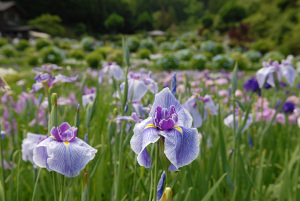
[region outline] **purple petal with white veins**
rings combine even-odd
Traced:
[[[77,80],[78,76],[78,75],[74,77],[68,77],[60,74],[56,76],[55,77],[55,78],[53,82],[51,83],[54,84],[55,84],[59,82],[75,82]]]

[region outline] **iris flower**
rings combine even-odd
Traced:
[[[285,77],[286,80],[290,86],[293,86],[296,76],[296,70],[293,68],[292,63],[290,58],[286,59],[288,60],[282,60],[281,64],[280,65],[278,61],[272,61],[271,59],[270,63],[264,62],[263,64],[263,68],[257,71],[256,76],[260,88],[262,88],[263,87],[265,82],[273,87],[275,87],[274,74],[274,72],[276,72],[278,81],[282,81],[282,77]]]
[[[27,133],[27,138],[23,139],[22,144],[22,159],[25,161],[30,161],[36,168],[36,165],[33,160],[33,151],[36,145],[37,145],[45,139],[47,137],[44,135],[29,133]]]
[[[57,128],[53,127],[51,131],[51,136],[46,139],[40,143],[34,148],[33,155],[33,160],[36,165],[42,168],[47,168],[48,171],[55,171],[68,177],[73,177],[78,175],[82,169],[84,169],[87,163],[95,157],[96,150],[80,139],[76,137],[77,133],[77,128],[71,127],[68,123],[64,122]]]
[[[154,94],[158,93],[158,86],[156,82],[152,79],[151,78],[151,74],[147,75],[141,73],[137,73],[131,72],[128,75],[128,100],[131,100],[131,96],[133,93],[132,101],[135,102],[140,101],[142,97],[146,94],[149,89]],[[121,91],[123,91],[125,86],[125,82],[123,82],[120,87]]]
[[[231,114],[224,119],[224,124],[229,127],[233,129],[234,129],[234,119],[233,114]],[[252,114],[250,114],[249,113],[248,118],[244,127],[243,128],[242,132],[246,131],[250,126],[252,124],[253,120]],[[239,118],[236,114],[235,123],[235,128],[236,126],[235,130],[237,131],[240,125],[244,120],[245,117],[242,117],[240,122],[239,119]]]
[[[123,78],[123,72],[121,67],[115,62],[108,62],[107,64],[103,65],[103,67],[100,71],[98,80],[100,84],[101,83],[102,83],[104,76],[109,78],[109,79],[113,78],[117,80],[117,81],[121,81]]]
[[[193,122],[193,126],[196,128],[198,128],[202,126],[203,120],[204,122],[207,116],[207,113],[209,113],[213,115],[217,115],[218,113],[218,104],[215,104],[210,95],[206,95],[203,97],[201,97],[197,95],[194,95],[186,101],[183,105],[183,106],[192,116],[194,120]],[[202,117],[202,116],[198,110],[198,106],[197,106],[199,101],[203,102],[204,104],[205,111],[204,112],[204,117]]]
[[[191,128],[193,120],[191,116],[179,103],[168,88],[165,88],[159,93],[155,95],[155,99],[148,118],[139,123],[136,124],[134,128],[134,134],[130,142],[131,147],[136,154],[138,154],[137,159],[138,163],[142,166],[149,168],[151,167],[151,160],[147,148],[149,144],[157,142],[161,137],[164,143],[164,153],[171,163],[168,171],[177,171],[181,167],[189,164],[198,156],[200,149],[200,138],[196,128]]]
[[[89,88],[85,86],[83,89],[84,96],[83,94],[82,99],[82,104],[84,108],[88,103],[89,103],[93,102],[96,97],[96,89],[94,87],[90,89]]]

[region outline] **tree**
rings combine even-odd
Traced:
[[[112,32],[115,32],[121,29],[124,25],[124,18],[121,16],[115,13],[111,14],[105,21],[104,24],[107,29]]]
[[[43,31],[53,36],[58,36],[62,35],[65,31],[64,27],[60,25],[61,21],[61,19],[58,15],[42,14],[41,16],[29,21],[29,23],[42,31]]]
[[[139,15],[137,25],[138,23],[138,27],[143,29],[148,30],[152,28],[152,21],[151,17],[148,12],[144,11],[146,12],[143,12],[143,13]]]

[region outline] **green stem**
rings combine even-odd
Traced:
[[[52,170],[51,174],[52,176],[53,190],[54,196],[54,201],[57,201],[56,192],[56,188],[55,184],[56,186],[55,181],[55,174]]]
[[[123,134],[125,131],[126,124],[127,123],[123,122],[122,127],[121,134],[120,132],[119,147],[119,156],[118,154],[119,160],[118,172],[116,187],[116,201],[120,200],[120,195],[121,179],[122,174],[123,158],[123,152],[122,154],[123,150],[122,148],[123,146]]]
[[[4,164],[3,153],[2,140],[0,135],[0,154],[1,170],[1,175],[2,179],[1,180],[4,193],[3,196],[4,201],[6,201],[6,194],[5,183],[5,179]],[[0,127],[0,134],[1,132],[1,125]]]
[[[155,162],[154,177],[154,199],[152,200],[156,201],[157,199],[157,188],[156,188],[158,183],[157,180],[158,168],[159,152],[159,143],[156,143],[155,148]]]
[[[42,169],[40,167],[38,173],[36,180],[33,193],[32,200],[33,201],[34,201],[36,190],[38,182],[40,175]]]

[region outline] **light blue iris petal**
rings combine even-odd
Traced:
[[[131,147],[136,154],[138,154],[137,160],[140,165],[150,169],[151,166],[151,160],[146,148],[149,144],[154,143],[159,139],[158,131],[157,129],[153,127],[145,128],[147,125],[152,124],[152,118],[150,117],[140,123],[136,124],[134,128],[134,134],[130,141]]]
[[[217,115],[218,113],[218,109],[219,105],[217,103],[216,106],[214,102],[211,97],[212,96],[206,95],[205,94],[204,99],[209,99],[209,101],[205,103],[205,108],[208,109],[209,109],[211,115]]]
[[[281,68],[281,71],[282,75],[283,75],[290,86],[293,86],[297,73],[295,69],[291,66],[290,65],[288,66],[281,66],[280,70]]]
[[[157,199],[159,200],[163,195],[164,186],[166,175],[164,170],[159,181],[157,188]]]
[[[190,98],[183,104],[183,107],[190,113],[193,118],[193,127],[197,128],[201,127],[202,123],[203,123],[201,114],[199,112],[197,107],[198,106],[194,107],[196,103],[196,101],[197,101],[195,96],[194,96]]]
[[[166,131],[161,132],[160,134],[165,137],[165,148],[164,152],[166,156],[173,165],[177,168],[190,164],[192,161],[196,159],[199,154],[200,150],[200,137],[198,134],[197,129],[193,128],[180,127],[182,131],[182,133],[176,129],[173,129]]]
[[[53,140],[49,140],[41,146],[39,145],[35,148],[34,153],[34,160],[41,168],[46,166],[49,171],[53,170],[68,177],[74,177],[78,175],[82,169],[84,169],[87,163],[95,157],[97,150],[93,148],[78,138],[71,142],[67,144]],[[40,160],[42,162],[41,167],[39,164]],[[45,162],[45,155],[46,157],[46,165]],[[39,158],[38,155],[42,155]]]
[[[177,126],[191,127],[192,125],[193,120],[192,117],[187,110],[182,107],[181,105],[173,95],[169,89],[170,88],[166,88],[162,90],[162,91],[155,95],[155,100],[151,109],[149,116],[153,116],[158,105],[159,106],[163,108],[168,108],[166,109],[170,110],[170,106],[173,105],[175,106],[176,113],[178,114],[178,122],[176,123],[176,127]]]
[[[22,144],[22,159],[25,161],[30,161],[36,168],[36,166],[33,160],[33,151],[36,145],[46,137],[45,135],[35,134],[31,133],[27,133],[27,138],[23,139]]]
[[[110,72],[109,74],[114,77],[117,81],[121,81],[123,77],[123,72],[120,66],[116,65],[111,65],[110,68]]]
[[[261,69],[257,71],[256,76],[257,80],[259,84],[260,89],[261,88],[263,87],[268,76],[269,76],[269,80],[270,78],[269,74],[270,75],[275,71],[274,67],[264,67],[262,68]],[[268,83],[270,82],[267,83],[274,87],[272,84],[273,84],[272,82]]]
[[[130,101],[130,99],[132,92],[133,89],[133,96],[132,101],[135,102],[141,100],[142,97],[147,93],[148,89],[147,85],[142,81],[140,80],[130,80],[129,85],[128,96]]]

